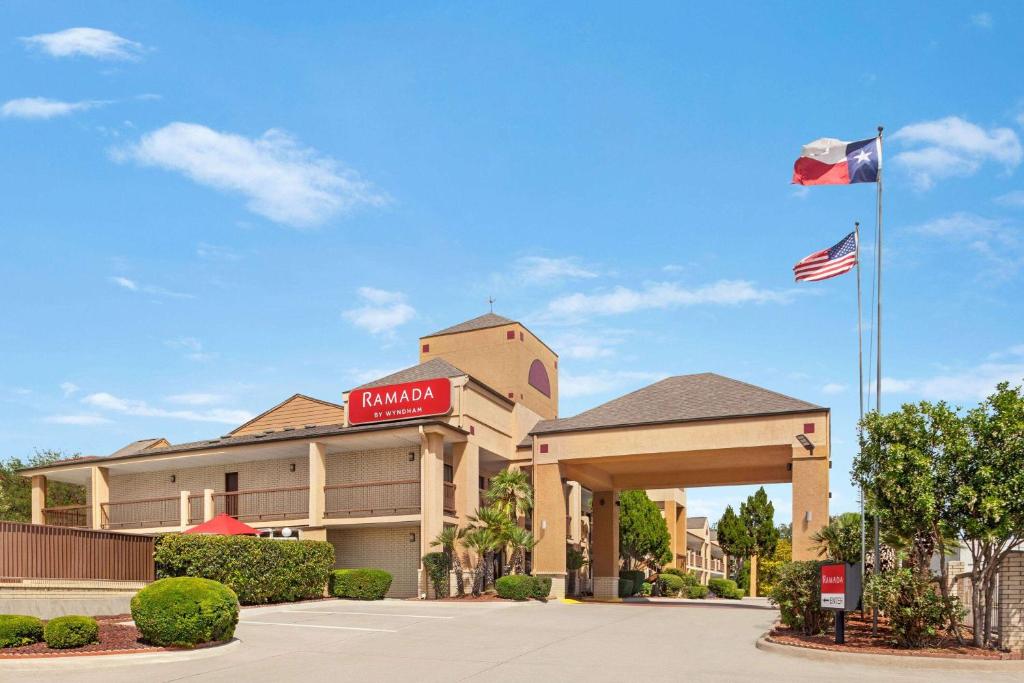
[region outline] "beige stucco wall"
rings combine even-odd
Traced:
[[[327,529],[327,540],[335,546],[336,557],[335,568],[373,568],[382,569],[392,574],[393,581],[387,597],[400,598],[416,597],[417,593],[417,579],[419,563],[419,527],[395,527],[388,528]],[[410,541],[410,534],[415,534],[415,541]]]

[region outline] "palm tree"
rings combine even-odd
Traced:
[[[525,561],[525,553],[533,550],[537,543],[537,540],[530,531],[518,526],[514,526],[508,531],[507,538],[508,542],[511,547],[511,574],[518,574],[523,573]]]
[[[488,504],[499,506],[513,521],[533,508],[533,490],[528,477],[525,472],[518,470],[503,470],[491,479],[490,486],[485,494]]]
[[[431,546],[441,546],[444,552],[451,557],[452,563],[456,578],[457,597],[462,597],[465,593],[463,570],[462,563],[459,557],[457,544],[464,538],[466,532],[464,528],[453,526],[446,526],[431,543]]]
[[[474,595],[478,595],[492,583],[491,566],[494,551],[501,546],[501,542],[493,530],[485,527],[478,527],[465,532],[463,540],[463,544],[467,549],[475,554],[477,558],[473,572],[474,576],[472,591]]]
[[[485,590],[490,584],[494,557],[496,553],[504,551],[508,544],[509,534],[513,528],[517,528],[514,523],[497,504],[476,510],[476,515],[469,516],[469,520],[475,529],[490,531],[492,542],[492,547],[488,548],[483,556],[485,563]]]

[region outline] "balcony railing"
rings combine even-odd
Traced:
[[[451,482],[444,482],[443,510],[445,514],[454,515],[456,510],[455,500],[456,498],[456,485]]]
[[[196,525],[204,522],[204,494],[200,493],[198,494],[190,494],[188,499],[189,507],[188,525]]]
[[[44,524],[51,526],[82,528],[87,528],[91,526],[90,513],[90,507],[87,505],[72,505],[68,506],[57,506],[43,509],[43,516]]]
[[[334,484],[325,486],[325,503],[324,516],[330,518],[344,517],[377,516],[420,513],[420,480],[394,480],[368,483],[346,484]]]
[[[101,503],[101,526],[105,529],[141,528],[174,527],[180,526],[180,496],[174,496]]]
[[[253,521],[299,519],[309,517],[309,487],[281,487],[275,488],[254,489],[228,492],[214,492],[213,497],[215,514],[226,514],[242,521]]]

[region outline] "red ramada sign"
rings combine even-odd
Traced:
[[[451,409],[451,388],[450,379],[440,378],[393,385],[354,390],[349,394],[347,407],[349,423],[354,425],[395,420],[410,419],[447,414]]]
[[[841,610],[845,609],[846,577],[846,564],[827,564],[820,567],[821,590],[820,608]]]

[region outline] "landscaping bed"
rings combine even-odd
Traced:
[[[979,648],[966,644],[962,646],[958,645],[955,638],[947,633],[938,646],[910,649],[897,647],[892,643],[893,636],[886,619],[880,618],[877,637],[871,634],[872,625],[870,617],[862,619],[859,613],[847,614],[844,645],[836,645],[834,632],[810,636],[806,635],[777,623],[765,638],[769,641],[776,644],[820,650],[866,654],[876,654],[915,657],[929,657],[990,660],[1024,660],[1024,655]],[[969,631],[964,629],[964,640],[970,639]]]
[[[134,624],[124,624],[125,619],[130,620],[130,615],[96,617],[99,628],[99,642],[71,649],[60,649],[52,648],[42,641],[28,645],[0,649],[0,659],[6,659],[24,657],[89,655],[122,653],[140,651],[159,651],[171,649],[150,645],[141,641],[141,636]]]

